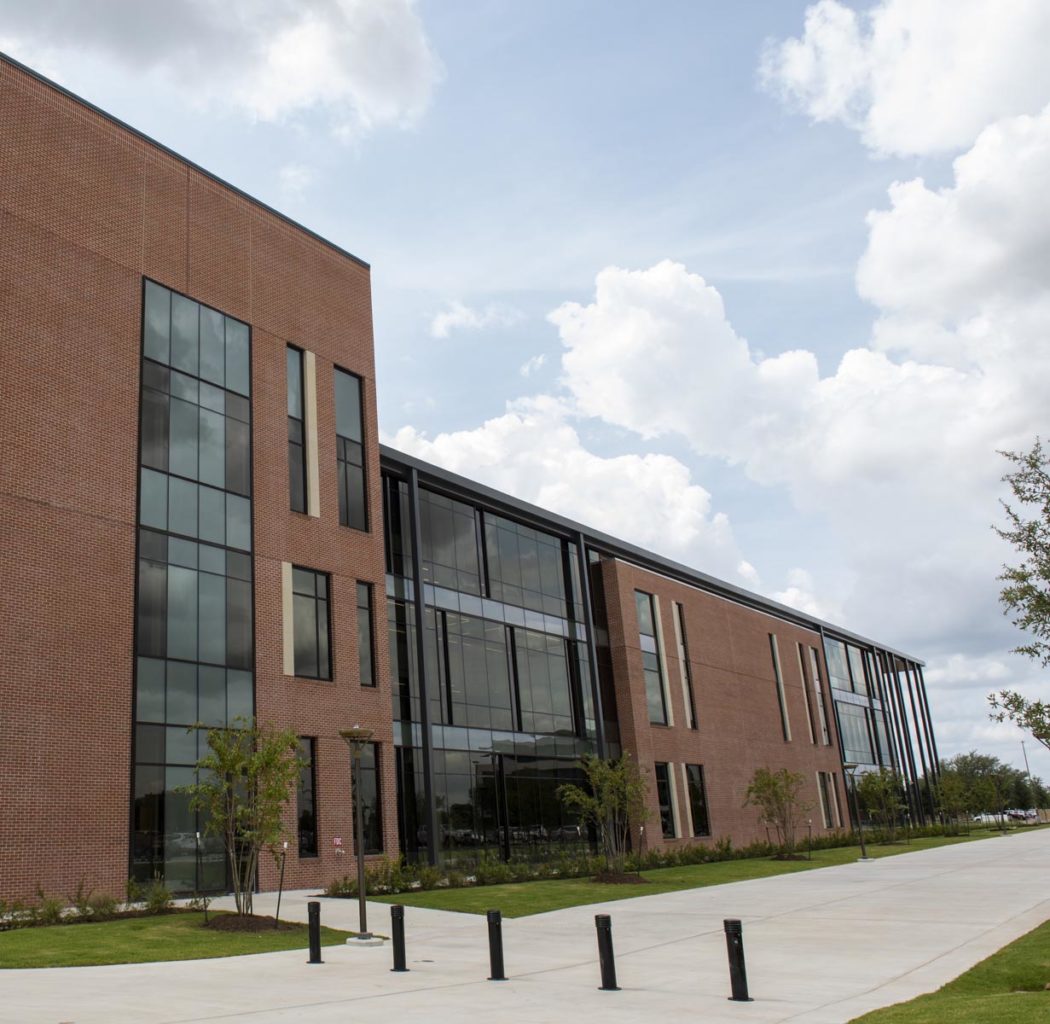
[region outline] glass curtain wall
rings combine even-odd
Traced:
[[[447,858],[488,849],[508,857],[544,856],[551,848],[588,842],[574,818],[565,812],[555,794],[559,784],[582,781],[576,762],[580,754],[594,749],[595,723],[576,547],[569,541],[455,498],[420,490],[420,533],[425,613],[422,625],[433,751],[432,780],[439,829],[438,850]],[[387,609],[393,713],[398,732],[396,770],[402,851],[411,858],[425,855],[429,842],[425,809],[416,611],[413,596],[412,532],[406,483],[387,475],[383,485],[387,571]]]
[[[254,713],[251,494],[250,332],[247,325],[148,280],[144,284],[143,338],[135,682],[135,724],[131,852],[131,876],[139,880],[162,879],[174,892],[226,890],[226,862],[220,840],[203,838],[201,823],[181,788],[195,781],[195,763],[206,747],[204,727],[225,725]]]

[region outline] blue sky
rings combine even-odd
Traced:
[[[1008,651],[1018,640],[997,607],[997,571],[1010,554],[992,534],[1005,466],[995,449],[1027,447],[1047,426],[1050,231],[1045,182],[1050,166],[1050,8],[1036,0],[1014,0],[1008,20],[987,0],[701,3],[308,0],[154,5],[0,2],[0,48],[372,263],[380,429],[393,444],[925,657],[943,755],[976,747],[1020,764],[1020,733],[987,721],[984,694],[1000,685],[1046,693],[1035,667]],[[1030,743],[1033,770],[1050,779],[1050,755]]]

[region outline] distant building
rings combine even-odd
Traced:
[[[937,762],[920,661],[378,445],[369,266],[11,60],[0,58],[0,238],[0,415],[5,440],[0,470],[0,808],[0,898],[72,892],[79,882],[118,893],[128,878],[162,877],[176,891],[225,889],[226,863],[178,789],[192,779],[207,727],[251,715],[297,732],[306,766],[289,812],[286,886],[319,886],[346,873],[353,844],[348,751],[337,732],[357,723],[375,732],[362,772],[367,853],[449,859],[487,848],[503,856],[537,856],[587,842],[554,793],[561,782],[577,779],[580,753],[630,751],[649,775],[652,818],[636,841],[647,847],[766,837],[743,793],[756,766],[802,771],[816,836],[849,824],[842,763],[896,765],[906,780],[914,820],[930,814],[918,781]],[[260,887],[276,885],[272,863],[262,862]]]

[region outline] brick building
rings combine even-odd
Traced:
[[[912,816],[927,814],[918,780],[937,760],[919,661],[378,445],[368,265],[11,60],[0,57],[0,415],[5,443],[0,469],[0,842],[0,899],[73,891],[79,882],[120,893],[128,877],[163,877],[177,890],[225,888],[225,864],[178,789],[192,778],[205,727],[250,714],[302,736],[303,778],[288,811],[287,886],[318,886],[345,873],[353,849],[348,750],[337,732],[357,723],[374,731],[362,774],[367,852],[450,859],[490,848],[507,856],[535,856],[586,840],[553,795],[583,752],[630,750],[649,774],[653,816],[640,842],[650,845],[765,836],[742,794],[757,765],[804,772],[816,831],[840,827],[848,816],[842,763],[896,765],[909,783]],[[260,887],[275,885],[272,863],[262,863]]]

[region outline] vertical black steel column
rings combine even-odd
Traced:
[[[309,964],[322,964],[321,951],[320,926],[320,901],[309,901],[308,906],[309,957]]]
[[[752,1001],[749,996],[742,936],[742,922],[737,919],[725,919],[724,926],[729,964],[731,987],[731,1001]]]
[[[882,672],[878,649],[873,646],[870,650],[871,662],[876,679],[872,681],[877,685],[878,695],[886,740],[889,746],[890,763],[896,772],[900,770],[899,754],[897,748],[894,719],[891,703],[886,692],[886,682]]]
[[[887,653],[887,661],[891,684],[894,688],[897,704],[900,710],[900,720],[905,742],[905,748],[909,770],[910,784],[908,788],[910,796],[909,803],[918,822],[922,823],[924,816],[921,802],[918,791],[918,774],[915,759],[915,754],[907,714],[907,707],[905,703],[897,666],[897,659],[895,655]]]
[[[927,720],[929,725],[929,732],[932,758],[936,767],[936,771],[939,778],[940,773],[939,754],[936,745],[935,736],[925,683],[922,666],[917,664],[916,669],[922,703],[925,708]]]
[[[497,910],[489,910],[487,914],[487,919],[490,961],[490,976],[488,980],[495,981],[505,980],[501,919],[501,912]]]
[[[931,788],[933,782],[927,762],[925,736],[925,723],[922,715],[917,705],[914,693],[912,671],[909,663],[905,662],[904,669],[907,682],[909,699],[915,724],[919,755],[923,771],[924,786],[929,802],[929,808],[931,819],[934,815],[934,794]],[[924,806],[924,820],[925,816],[926,806]]]
[[[611,919],[609,915],[595,915],[601,979],[601,990],[612,991],[619,991],[616,976],[611,927]]]
[[[412,467],[409,471],[409,511],[412,535],[413,593],[415,614],[416,656],[420,698],[420,722],[424,783],[425,819],[428,836],[427,859],[430,864],[437,864],[440,835],[433,783],[432,740],[430,726],[430,705],[425,653],[425,610],[424,587],[422,572],[422,546],[420,518],[418,471]]]
[[[822,659],[824,666],[824,676],[827,681],[825,709],[825,718],[829,731],[833,729],[844,776],[846,760],[842,731],[839,725],[839,714],[829,671],[827,667],[827,657],[826,636],[823,626],[818,626],[821,643],[820,656],[818,660],[818,672]],[[846,788],[846,801],[847,811],[853,827],[859,827],[859,820],[854,820],[853,804],[850,799],[848,782]]]
[[[394,904],[391,908],[392,941],[393,957],[393,972],[408,972],[407,964],[405,942],[404,905]]]
[[[588,657],[591,679],[592,701],[595,716],[596,746],[598,757],[604,757],[606,745],[604,723],[605,723],[599,678],[590,584],[590,571],[587,559],[585,538],[583,532],[578,532],[574,537],[577,550],[578,570],[584,614]]]

